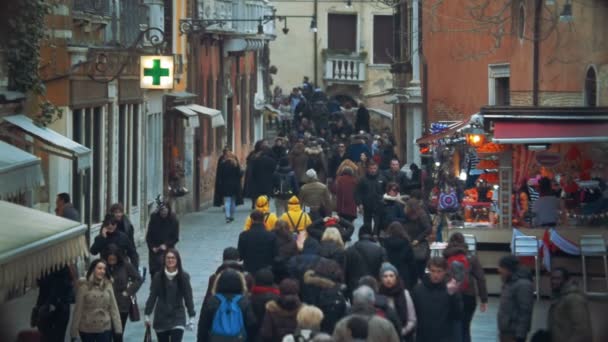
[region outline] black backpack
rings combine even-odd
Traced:
[[[339,285],[330,288],[322,289],[319,295],[317,305],[324,314],[324,316],[321,327],[322,331],[330,333],[333,331],[337,322],[345,316],[347,307],[345,298]]]
[[[278,173],[279,180],[274,191],[275,198],[283,199],[288,199],[295,195],[295,192],[292,185],[291,178],[291,172],[286,174]]]

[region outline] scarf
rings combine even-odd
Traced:
[[[251,291],[252,295],[259,295],[267,293],[272,293],[278,296],[280,295],[280,290],[274,287],[262,286],[254,286]]]
[[[175,272],[169,272],[165,267],[165,269],[164,271],[167,278],[167,279],[172,280],[175,278],[178,273],[178,270],[173,271]]]
[[[407,325],[408,317],[407,300],[406,300],[404,287],[399,279],[397,284],[391,288],[389,288],[382,284],[379,290],[379,293],[393,300],[395,308],[403,326]]]

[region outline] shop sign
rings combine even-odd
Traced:
[[[546,167],[553,167],[557,166],[562,163],[562,158],[561,154],[553,152],[539,152],[537,153],[536,154],[536,160],[539,165]]]
[[[141,56],[140,63],[140,87],[143,89],[173,89],[173,83],[174,61],[173,56]]]

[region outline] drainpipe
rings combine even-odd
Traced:
[[[539,85],[540,51],[540,31],[541,29],[540,20],[542,8],[542,0],[535,0],[534,19],[534,26],[533,49],[533,69],[532,92],[532,97],[533,106],[539,106]]]
[[[318,78],[318,48],[317,44],[318,38],[318,19],[317,21],[318,13],[318,0],[314,0],[314,4],[313,13],[314,19],[317,26],[317,30],[313,33],[313,78],[315,87],[319,87]]]

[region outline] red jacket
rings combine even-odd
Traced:
[[[342,175],[337,178],[336,185],[336,213],[341,214],[352,216],[357,216],[357,209],[354,197],[354,194],[357,183],[357,178],[353,176],[347,175]]]

